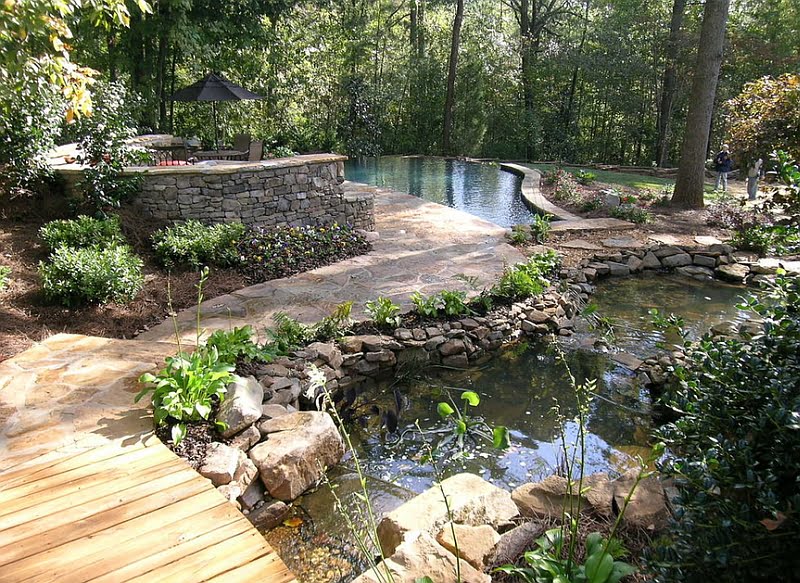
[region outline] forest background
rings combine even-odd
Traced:
[[[220,107],[221,127],[231,135],[239,132],[299,151],[336,150],[352,155],[405,154],[444,154],[494,158],[675,166],[678,161],[702,19],[703,3],[683,0],[454,0],[152,0],[151,6],[108,2],[117,11],[122,4],[125,14],[102,15],[103,1],[78,3],[64,17],[73,34],[67,43],[72,63],[97,70],[96,78],[122,82],[137,99],[128,100],[141,132],[166,132],[212,140],[213,129],[208,104],[169,102],[167,96],[213,70],[265,97],[262,101],[227,103]],[[727,116],[725,102],[739,94],[745,83],[765,76],[797,71],[800,64],[800,1],[735,0],[731,5],[709,148],[711,152],[725,137]],[[7,11],[26,3],[7,0]],[[457,67],[451,67],[454,45],[457,50]]]

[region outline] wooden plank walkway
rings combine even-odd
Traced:
[[[73,447],[47,447],[47,435],[33,429],[37,439],[24,439],[26,448],[13,457],[13,439],[0,449],[0,582],[39,581],[77,582],[170,581],[262,581],[272,583],[292,583],[295,578],[257,530],[214,487],[154,437],[138,433],[134,428],[144,426],[126,419],[100,441],[96,435],[73,433]],[[10,392],[15,386],[12,380],[36,371],[36,362],[23,358],[0,365],[0,423],[6,437],[19,427],[19,414],[26,411],[26,399],[48,388],[40,383],[29,384],[25,400]],[[43,367],[52,373],[54,356],[61,360],[76,351],[69,348],[47,352]],[[117,345],[111,350],[103,343],[92,358],[124,358]],[[92,370],[98,389],[111,390],[111,386],[96,382],[96,368],[82,366],[83,371]],[[113,385],[126,381],[117,369]],[[22,409],[9,415],[11,401]],[[50,345],[59,348],[66,338],[61,337]],[[109,408],[96,409],[109,416]],[[86,345],[77,341],[75,349]]]

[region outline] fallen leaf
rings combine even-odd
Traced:
[[[782,512],[777,512],[775,520],[768,518],[763,519],[759,522],[769,531],[773,531],[780,527],[787,518]]]

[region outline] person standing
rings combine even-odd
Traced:
[[[763,163],[763,159],[759,158],[750,165],[747,176],[747,184],[748,200],[756,200],[758,189],[758,183]]]
[[[727,191],[728,174],[732,169],[733,165],[733,161],[730,156],[728,144],[723,144],[721,151],[717,153],[714,159],[714,163],[717,174],[715,186],[715,190],[719,190],[721,184],[723,192]]]

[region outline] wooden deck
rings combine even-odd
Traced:
[[[147,419],[114,418],[107,405],[97,409],[87,406],[62,412],[76,427],[95,412],[94,429],[84,433],[73,431],[73,447],[48,447],[48,433],[30,423],[31,431],[16,435],[37,394],[56,395],[52,385],[30,381],[24,400],[14,389],[24,390],[20,382],[38,368],[32,359],[21,358],[0,364],[0,417],[5,416],[7,442],[0,441],[0,582],[41,581],[75,582],[172,581],[186,582],[209,581],[291,583],[295,578],[256,529],[211,485],[153,436],[136,432]],[[52,375],[54,360],[74,354],[76,346],[59,351],[70,338],[61,337],[40,347],[50,349],[47,373]],[[123,358],[116,340],[112,346],[102,345],[94,354],[107,368],[109,358]],[[107,404],[110,394],[118,394],[118,382],[128,385],[118,366],[103,398]],[[83,364],[81,370],[95,373],[93,384],[100,386],[94,369]],[[58,370],[58,376],[67,378],[68,367]],[[130,403],[130,394],[119,398],[120,404]],[[16,413],[8,414],[12,401],[17,407]],[[70,389],[84,383],[74,378]],[[143,352],[140,359],[146,366],[147,358]],[[59,394],[59,402],[70,402]],[[51,435],[64,437],[54,429]]]

